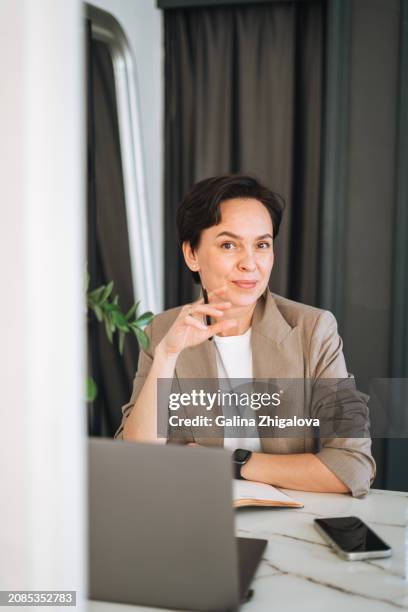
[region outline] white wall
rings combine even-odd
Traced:
[[[84,152],[83,19],[81,0],[14,0],[0,3],[0,54],[2,80],[0,100],[0,198],[1,212],[0,235],[0,275],[2,287],[0,302],[1,339],[0,346],[1,424],[0,465],[0,589],[78,590],[78,610],[82,610],[86,578],[85,429],[86,419],[85,391],[84,226],[85,211]]]
[[[164,80],[162,60],[163,49],[162,16],[160,10],[156,8],[156,0],[92,0],[88,3],[111,13],[119,22],[126,34],[133,51],[136,68],[136,77],[140,105],[143,153],[146,177],[146,184],[150,225],[152,229],[154,264],[159,286],[159,304],[163,305],[163,243],[164,239],[163,222],[163,129],[162,123],[164,92]]]

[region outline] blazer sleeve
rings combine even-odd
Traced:
[[[376,474],[376,465],[371,453],[371,441],[369,433],[368,396],[355,389],[354,378],[349,379],[342,349],[342,342],[337,330],[337,323],[335,318],[329,311],[323,311],[317,320],[312,335],[310,345],[310,362],[312,366],[312,376],[314,380],[333,379],[339,382],[339,387],[344,384],[345,390],[339,395],[337,401],[343,402],[343,406],[353,418],[359,419],[357,432],[363,432],[364,437],[323,437],[320,441],[320,449],[316,455],[349,489],[353,497],[361,497],[367,494]]]
[[[133,382],[133,389],[129,402],[122,406],[122,420],[120,425],[113,438],[123,440],[123,433],[124,425],[132,410],[143,387],[153,362],[155,342],[157,344],[156,334],[154,332],[154,319],[144,330],[149,339],[149,347],[146,351],[141,348],[139,353],[139,357],[137,369]],[[173,426],[167,425],[167,442],[184,444],[195,441],[190,427]],[[172,385],[172,390],[179,391],[177,377],[174,377]],[[165,417],[167,421],[167,414]]]
[[[129,402],[122,406],[121,410],[122,412],[122,420],[120,425],[114,436],[115,439],[123,439],[123,431],[126,420],[130,414],[135,403],[142,389],[147,376],[150,370],[153,361],[152,338],[152,332],[153,320],[144,330],[149,339],[149,348],[145,351],[144,349],[140,348],[137,370],[133,382],[133,387],[131,397]]]

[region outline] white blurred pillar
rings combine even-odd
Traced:
[[[0,258],[0,589],[32,589],[77,590],[77,610],[81,609],[86,585],[85,545],[86,541],[85,506],[85,338],[83,284],[85,271],[84,252],[85,191],[84,182],[84,138],[83,27],[82,6],[80,0],[5,0],[0,3]]]

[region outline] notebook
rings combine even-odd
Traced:
[[[272,486],[267,484],[250,481],[234,479],[233,484],[233,505],[235,508],[249,506],[291,507],[302,508],[304,504],[290,497],[281,491]]]

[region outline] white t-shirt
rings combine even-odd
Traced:
[[[233,392],[234,383],[233,379],[252,379],[253,374],[252,369],[251,327],[244,334],[233,336],[214,336],[213,340],[216,346],[216,356],[218,375],[220,380],[221,390],[225,392]],[[261,451],[261,446],[257,428],[253,428],[250,432],[250,437],[239,437],[239,433],[244,430],[237,428],[224,426],[224,448],[233,451],[238,448],[259,452]],[[230,417],[233,415],[239,415],[242,417],[254,418],[255,414],[250,407],[231,407],[225,404],[223,407],[223,413],[225,417]]]

